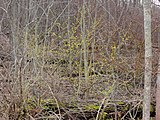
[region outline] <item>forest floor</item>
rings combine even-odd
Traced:
[[[113,80],[109,80],[107,76],[102,76],[94,75],[90,77],[90,81],[86,86],[83,76],[80,81],[78,77],[60,77],[56,74],[49,77],[45,76],[43,80],[42,77],[31,78],[27,81],[23,81],[22,88],[19,84],[19,81],[7,81],[7,78],[4,84],[1,80],[1,91],[0,89],[1,94],[0,99],[1,99],[0,110],[0,117],[5,120],[140,120],[142,117],[142,108],[143,94],[142,96],[143,90],[143,84],[136,84],[136,81],[125,81],[118,79]],[[151,113],[151,117],[155,117],[155,103],[154,99],[155,87],[153,83],[152,96]]]

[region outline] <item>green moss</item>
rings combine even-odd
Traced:
[[[117,105],[124,105],[125,103],[121,101],[116,102]]]
[[[99,105],[95,105],[91,104],[87,106],[84,107],[88,110],[98,110],[100,106]]]

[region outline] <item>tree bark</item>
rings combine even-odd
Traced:
[[[143,120],[150,120],[150,107],[151,97],[150,93],[151,89],[151,85],[152,69],[152,51],[151,34],[151,0],[144,0],[143,2],[144,18],[144,30],[145,46],[145,68],[144,85],[144,90],[143,107]]]

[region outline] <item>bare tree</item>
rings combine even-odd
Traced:
[[[150,110],[151,94],[150,96],[151,89],[151,85],[152,69],[152,51],[151,34],[151,0],[145,0],[143,1],[144,17],[144,30],[145,46],[145,76],[144,81],[145,79],[144,84],[144,92],[143,109],[143,120],[150,120]]]
[[[11,46],[9,42],[9,40],[7,36],[1,33],[0,34],[0,60],[4,60],[7,59],[7,60],[11,59],[11,53],[10,55],[11,50]]]

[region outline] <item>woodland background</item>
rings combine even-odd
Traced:
[[[144,87],[144,32],[143,7],[140,0],[1,0],[0,3],[0,118],[3,120],[87,120],[136,120],[141,119],[142,115],[143,85]],[[160,10],[159,6],[152,2],[152,44],[153,52],[152,93],[151,116],[155,117],[155,97],[156,79],[158,63],[158,42],[160,38],[160,17]]]

